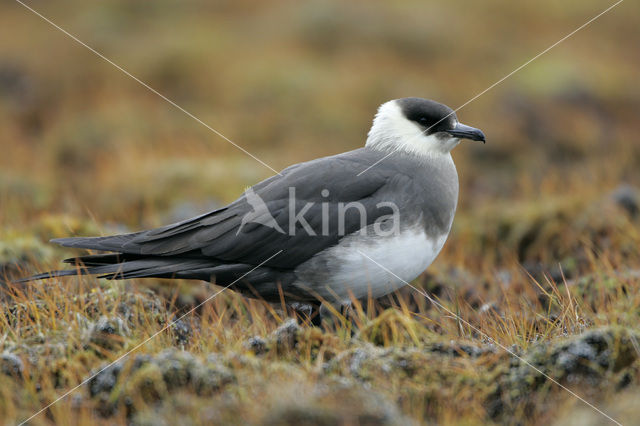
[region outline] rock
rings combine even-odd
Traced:
[[[108,292],[117,294],[108,294],[120,300],[117,306],[117,314],[126,320],[128,326],[132,326],[138,323],[149,319],[150,314],[154,317],[158,323],[163,323],[165,317],[166,309],[162,300],[152,290],[137,290],[134,292],[128,291],[120,292],[114,289]]]
[[[179,389],[191,388],[200,396],[211,396],[228,384],[235,382],[236,378],[232,371],[221,364],[221,357],[211,357],[216,363],[204,363],[192,354],[188,352],[175,349],[167,349],[154,357],[147,355],[137,355],[130,367],[124,367],[127,360],[122,360],[101,371],[89,381],[89,392],[91,397],[100,401],[98,411],[103,416],[113,415],[119,403],[124,401],[129,413],[134,413],[146,404],[151,404],[161,400],[172,394]],[[124,372],[126,377],[120,377]],[[119,393],[113,394],[114,390]]]
[[[584,375],[601,374],[595,369],[618,371],[628,366],[636,360],[638,356],[632,340],[638,338],[626,329],[607,328],[591,330],[556,348],[551,355],[551,360],[555,359],[556,366],[560,368],[565,376],[580,374]]]
[[[589,370],[587,362],[592,362],[596,361],[597,352],[595,348],[584,341],[579,340],[571,343],[561,352],[557,355],[557,365],[565,371],[570,372],[577,372],[584,369],[584,373],[589,373]]]
[[[363,380],[367,379],[369,375],[366,368],[366,362],[382,354],[381,350],[371,345],[369,345],[355,349],[350,356],[349,366],[349,370],[353,377]]]
[[[93,377],[90,379],[88,384],[89,388],[90,396],[94,397],[99,394],[104,393],[110,393],[116,385],[118,377],[122,368],[122,362],[116,362],[118,363],[112,364],[100,371]]]
[[[251,351],[256,355],[261,355],[265,354],[268,350],[268,342],[263,338],[259,336],[253,336],[244,343],[244,345],[247,349]]]
[[[274,339],[278,348],[282,350],[285,350],[294,348],[297,342],[298,336],[301,330],[295,319],[288,319],[273,332],[272,336]]]
[[[192,371],[193,379],[193,385],[197,394],[201,396],[209,396],[223,388],[223,387],[236,381],[236,377],[232,371],[221,365],[209,365],[205,366],[199,365]]]
[[[173,323],[170,327],[174,337],[174,341],[179,345],[184,346],[190,342],[192,335],[191,323],[179,319]]]
[[[635,348],[640,337],[630,330],[618,327],[606,327],[599,329],[591,330],[550,347],[545,344],[537,345],[524,356],[525,360],[543,373],[536,371],[529,365],[521,361],[514,363],[501,385],[504,390],[505,402],[510,405],[524,401],[541,386],[548,382],[546,375],[561,383],[579,383],[591,386],[601,386],[604,380],[608,378],[613,378],[615,374],[630,366],[638,359],[639,355]]]
[[[124,344],[124,338],[130,334],[130,331],[126,323],[119,317],[110,317],[102,316],[89,330],[89,347],[94,346],[111,351],[121,348]]]
[[[24,370],[24,365],[21,359],[16,355],[11,353],[5,352],[0,357],[0,371],[4,374],[11,377],[16,378],[22,378]]]
[[[444,354],[456,358],[464,355],[476,358],[483,355],[496,352],[496,348],[490,345],[482,346],[477,346],[469,344],[459,343],[452,340],[447,344],[439,343],[435,343],[427,346],[425,349],[430,352]]]
[[[117,382],[119,376],[127,360],[128,359],[123,359],[113,364],[108,364],[106,368],[103,367],[96,372],[92,372],[91,375],[96,375],[88,382],[90,394],[93,397],[99,394],[104,393],[109,394],[114,388]],[[133,372],[150,362],[152,358],[148,355],[144,354],[136,355],[131,366],[128,371]]]
[[[638,189],[628,184],[623,184],[614,190],[611,196],[614,202],[626,211],[632,219],[637,218],[640,211],[640,195]]]
[[[102,367],[97,373],[93,372],[90,374],[95,375],[88,382],[89,393],[90,397],[96,400],[96,412],[103,417],[108,417],[113,415],[117,409],[118,397],[112,397],[112,393],[116,387],[120,375],[126,360],[121,360],[113,364],[107,365],[107,367]],[[139,368],[138,361],[138,355],[130,371],[134,371]]]
[[[167,349],[159,354],[153,361],[160,369],[164,381],[168,390],[188,385],[192,379],[192,371],[199,363],[191,353],[183,351],[179,351],[174,349]]]

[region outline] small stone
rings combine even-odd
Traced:
[[[557,364],[567,373],[573,373],[586,368],[586,363],[595,361],[597,353],[595,349],[586,342],[582,340],[578,340],[573,342],[563,351],[558,355]]]
[[[122,367],[122,363],[116,363],[107,367],[89,380],[89,390],[92,398],[101,393],[110,393],[115,386]]]
[[[120,317],[115,317],[109,318],[104,316],[99,319],[97,323],[92,326],[89,332],[89,344],[108,350],[115,350],[120,348],[124,345],[124,341],[123,337],[129,334],[129,330],[125,322]]]
[[[299,331],[300,333],[300,328],[295,319],[289,319],[274,331],[273,335],[275,338],[278,347],[282,349],[292,349],[297,342]]]
[[[182,320],[177,320],[172,324],[171,328],[176,344],[183,346],[187,345],[190,341],[192,336],[192,331],[190,323],[186,322]]]
[[[268,346],[267,341],[263,338],[259,336],[253,336],[245,342],[245,347],[256,355],[262,355],[268,351]]]
[[[17,378],[21,378],[24,370],[24,365],[22,361],[19,357],[14,354],[10,353],[3,353],[0,357],[0,371],[4,374],[11,377]]]
[[[222,366],[217,365],[215,366],[198,366],[193,371],[193,384],[197,394],[201,396],[210,396],[226,385],[235,382],[236,378],[234,374],[228,369]]]
[[[192,378],[192,370],[199,365],[199,362],[190,352],[178,351],[171,349],[164,351],[156,357],[155,362],[158,366],[162,374],[163,379],[169,391],[174,388],[185,386],[191,382]]]
[[[615,189],[612,195],[613,200],[628,213],[631,218],[636,218],[640,212],[640,195],[638,190],[630,185],[624,184]]]

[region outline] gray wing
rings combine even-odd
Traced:
[[[397,189],[413,184],[411,177],[393,167],[393,162],[383,162],[360,177],[355,176],[384,155],[366,148],[353,151],[292,166],[280,173],[254,186],[236,201],[225,207],[185,221],[160,228],[129,234],[106,237],[57,239],[53,241],[65,246],[115,252],[128,255],[143,256],[209,259],[213,262],[252,265],[259,264],[278,252],[283,252],[263,265],[273,268],[290,270],[324,249],[336,244],[342,235],[347,235],[375,222],[380,217],[392,213],[390,208],[378,207],[378,203],[392,200],[399,206],[410,201],[400,199],[404,192]],[[256,210],[255,195],[269,212]],[[361,212],[357,207],[345,208],[348,204],[356,202],[363,207]],[[300,214],[308,226],[300,220],[292,220]],[[343,226],[340,225],[339,215],[344,216]],[[322,190],[328,190],[328,195],[323,197]],[[247,215],[255,220],[246,221]]]

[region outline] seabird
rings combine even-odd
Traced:
[[[27,278],[22,281],[88,273],[110,279],[122,279],[152,277],[206,280],[270,302],[280,302],[283,296],[288,304],[307,304],[318,308],[321,301],[337,305],[348,305],[353,299],[377,298],[394,291],[416,278],[432,263],[442,248],[450,231],[457,204],[459,186],[457,172],[450,152],[463,139],[485,142],[485,135],[480,130],[460,123],[453,109],[434,101],[420,98],[403,98],[386,102],[379,107],[363,148],[294,165],[248,189],[241,197],[227,206],[184,221],[159,228],[115,236],[62,238],[51,240],[59,245],[107,252],[66,259],[66,263],[76,265],[75,269],[53,271]]]

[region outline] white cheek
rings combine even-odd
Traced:
[[[438,154],[447,154],[459,143],[459,139],[453,138],[444,139],[439,135],[432,134],[430,135],[426,135],[419,131],[413,138],[406,138],[398,141],[399,148],[416,154],[420,154],[430,156]]]
[[[398,105],[393,101],[382,105],[379,110],[369,134],[366,145],[378,149],[393,151],[400,150],[414,155],[430,157],[436,155],[447,154],[459,143],[459,139],[455,138],[444,139],[439,135],[425,135],[425,130],[413,122],[406,119]]]

